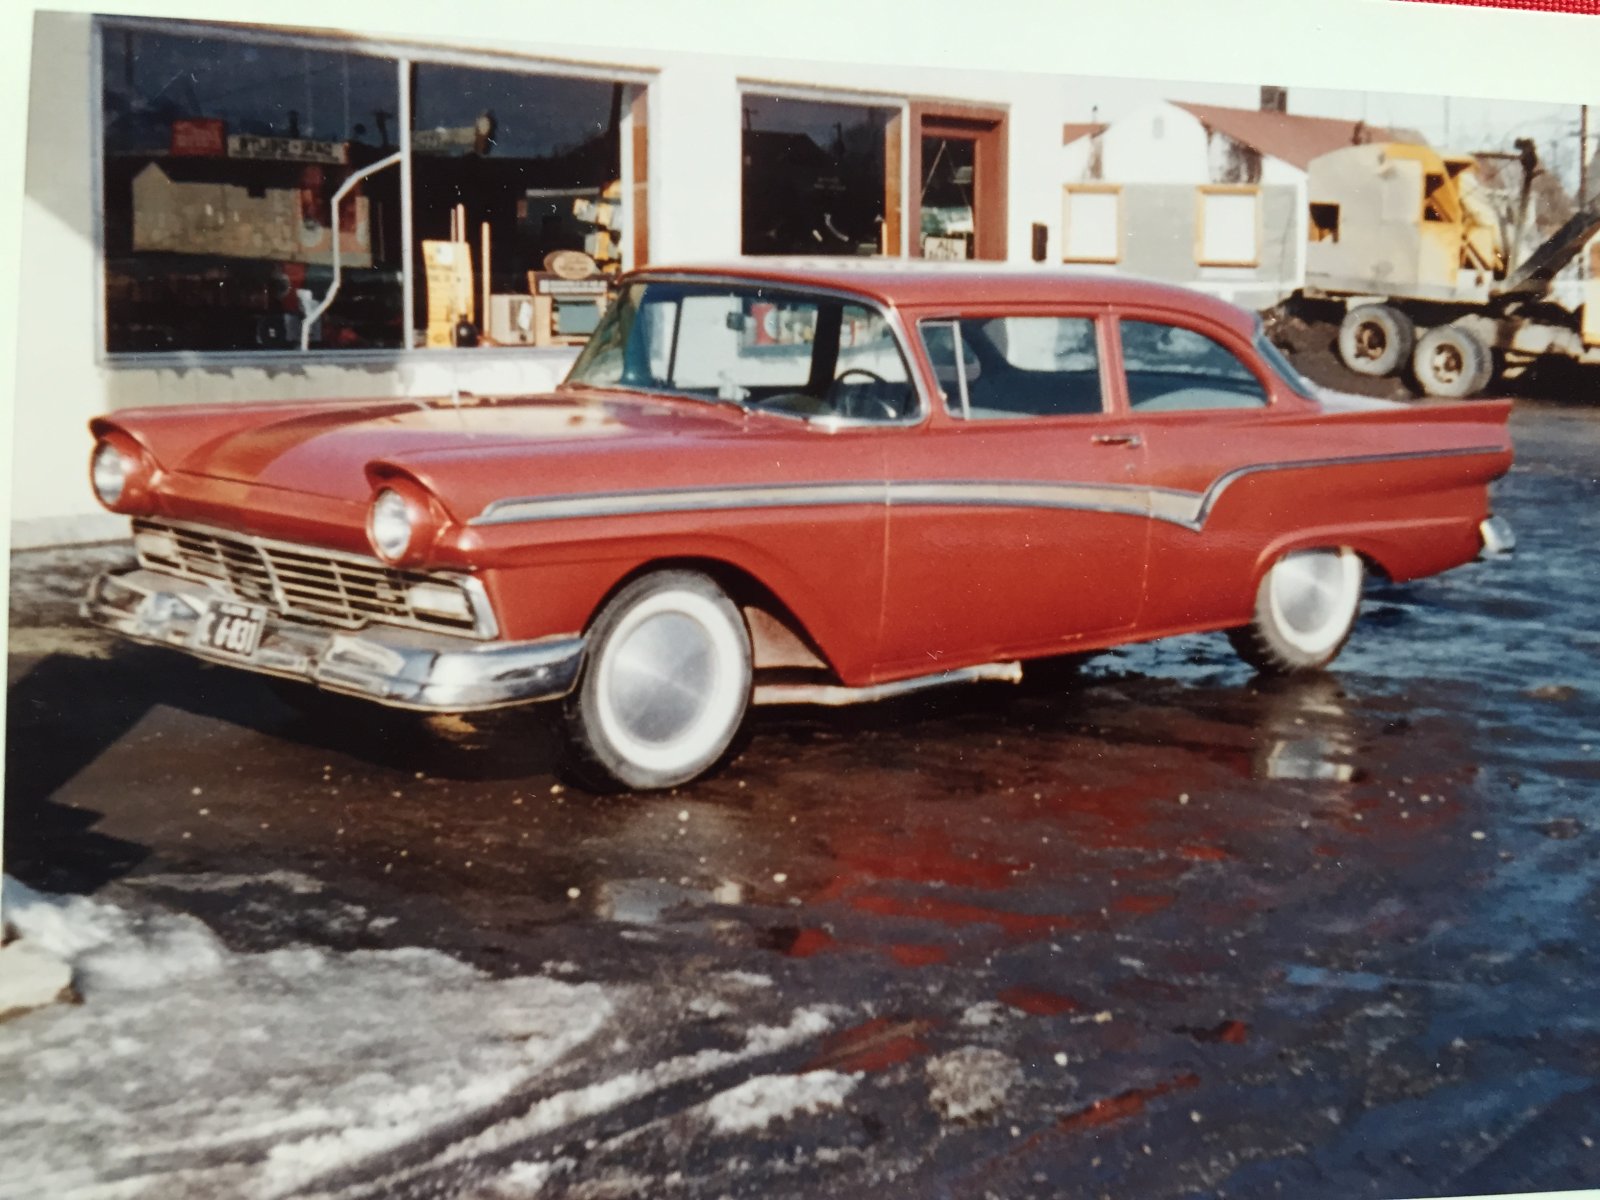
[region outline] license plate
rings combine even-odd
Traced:
[[[265,611],[261,608],[239,603],[220,601],[213,603],[202,618],[195,634],[195,642],[201,649],[245,658],[253,655],[259,645],[264,625]]]

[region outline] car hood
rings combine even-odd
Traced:
[[[736,409],[707,404],[600,393],[579,397],[565,393],[492,402],[473,398],[280,406],[212,406],[198,410],[131,410],[95,423],[97,434],[118,428],[142,443],[167,473],[365,504],[371,493],[370,467],[380,463],[399,464],[446,459],[465,465],[480,457],[599,448],[622,442],[634,447],[691,436],[715,436],[744,425],[744,415]]]

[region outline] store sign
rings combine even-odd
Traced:
[[[343,165],[349,162],[349,143],[311,139],[270,137],[251,135],[234,135],[227,138],[227,153],[229,157],[243,159],[321,163]]]
[[[924,236],[922,240],[923,254],[924,258],[932,260],[965,260],[968,256],[968,242],[962,237]]]
[[[441,127],[430,129],[418,129],[413,131],[411,141],[413,151],[420,153],[437,153],[468,152],[474,149],[478,138],[478,130],[472,126],[460,127]]]
[[[219,157],[227,154],[227,140],[225,134],[225,122],[220,119],[179,119],[172,122],[169,149],[169,155],[173,157]]]
[[[606,295],[607,281],[602,278],[579,280],[552,278],[539,273],[533,273],[536,294],[558,297],[594,297]]]
[[[593,259],[584,252],[570,249],[552,251],[545,255],[543,262],[545,271],[565,280],[587,280],[599,274],[599,268]]]

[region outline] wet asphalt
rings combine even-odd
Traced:
[[[1600,408],[1524,400],[1512,418],[1519,459],[1495,501],[1521,539],[1517,555],[1405,586],[1371,585],[1354,638],[1331,672],[1289,681],[1254,678],[1219,634],[1122,649],[1012,685],[984,685],[843,711],[759,710],[735,759],[713,778],[668,794],[591,797],[553,774],[551,735],[536,713],[426,720],[337,702],[303,713],[256,678],[105,638],[77,623],[75,598],[93,572],[127,555],[123,546],[14,555],[5,813],[6,871],[39,889],[137,898],[200,917],[233,949],[435,947],[498,974],[542,972],[647,987],[660,1003],[628,1040],[567,1066],[562,1087],[736,1041],[741,1030],[804,1006],[832,1006],[836,1031],[744,1070],[862,1072],[845,1103],[712,1146],[673,1117],[738,1078],[692,1080],[542,1138],[416,1174],[398,1195],[457,1196],[515,1162],[564,1156],[571,1168],[542,1195],[602,1195],[606,1179],[632,1178],[657,1197],[1436,1196],[1600,1185],[1600,599]],[[978,1111],[952,1117],[934,1067],[965,1047],[1003,1080]],[[706,982],[732,971],[768,977],[773,986],[705,1002]],[[425,1161],[437,1146],[393,1152],[387,1167]],[[272,873],[312,876],[321,890],[287,888]],[[203,886],[215,876],[254,880],[226,891]]]

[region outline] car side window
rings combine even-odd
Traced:
[[[870,306],[819,295],[750,286],[655,281],[629,286],[610,310],[569,373],[567,385],[638,387],[697,396],[795,416],[871,421],[901,420],[916,416],[919,400],[898,341],[885,315]]]
[[[1123,360],[1130,406],[1137,411],[1149,412],[1264,407],[1269,400],[1260,380],[1233,352],[1210,337],[1187,328],[1159,322],[1123,319],[1119,322]]]
[[[1104,406],[1095,322],[1088,317],[1004,316],[1000,317],[924,322],[921,327],[924,346],[951,415],[965,420],[995,420],[1100,413]]]

